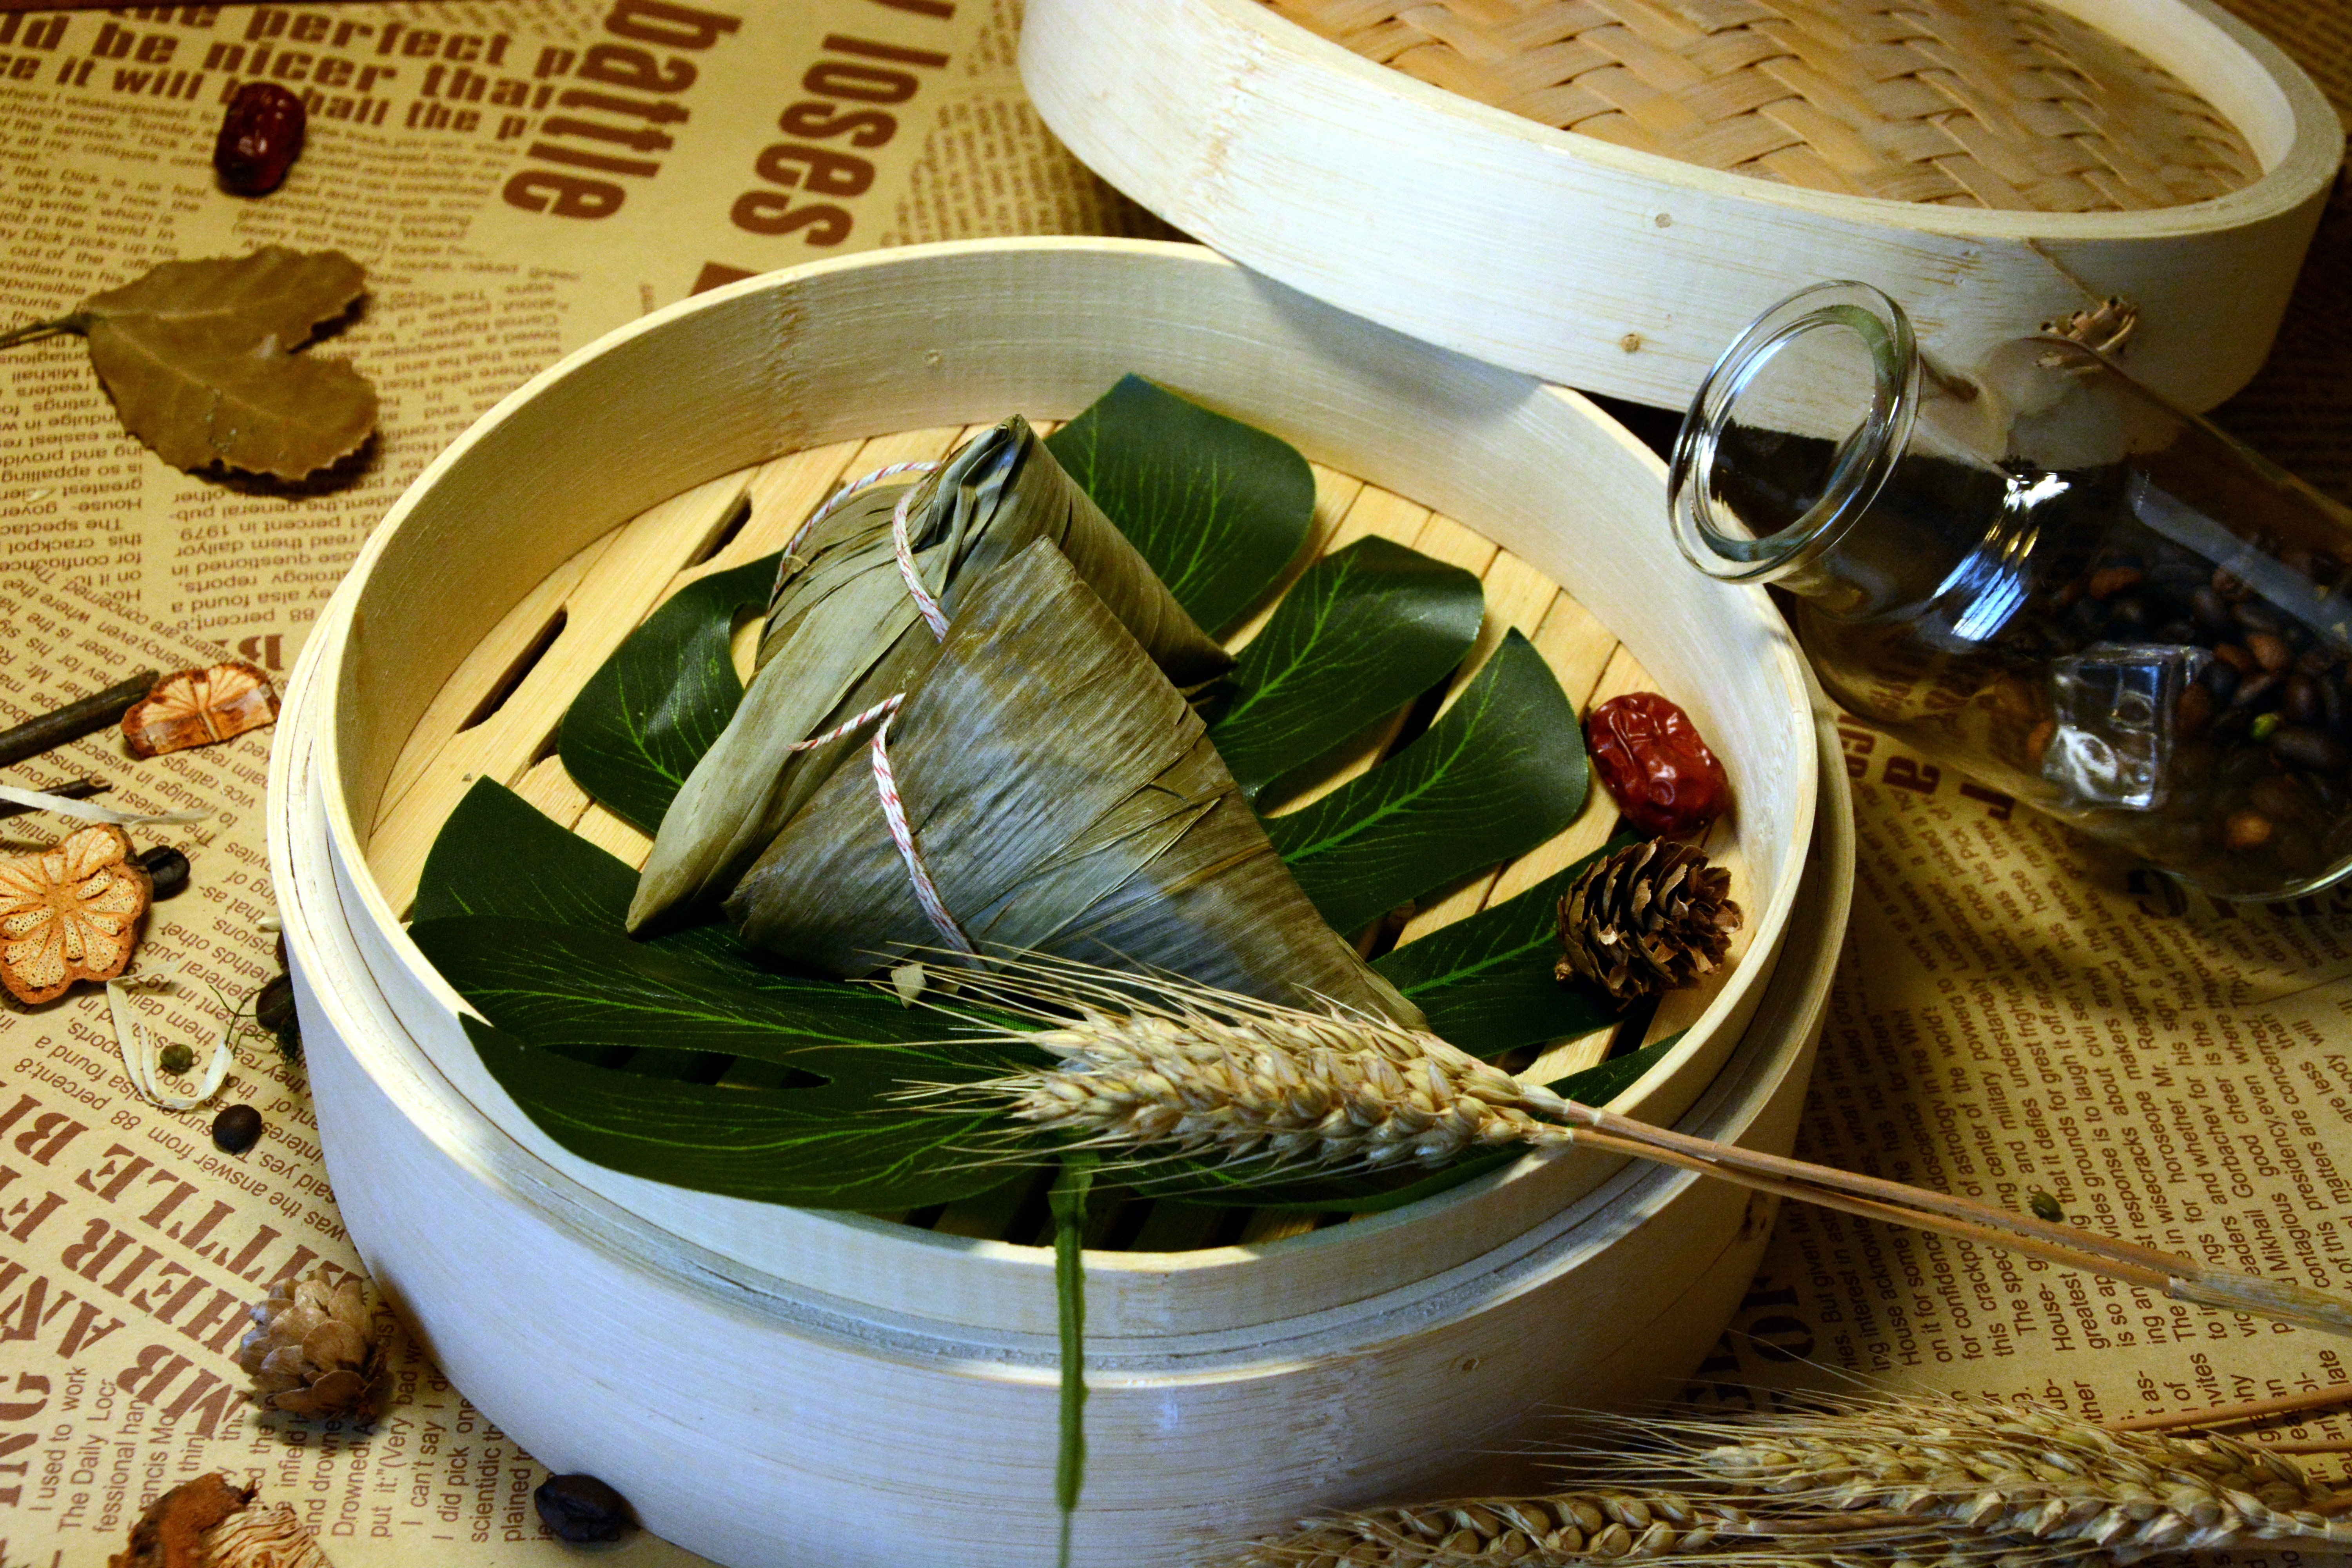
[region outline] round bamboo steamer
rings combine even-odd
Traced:
[[[342,1218],[378,1284],[447,1375],[526,1450],[557,1471],[593,1473],[620,1488],[652,1531],[730,1568],[898,1568],[920,1561],[975,1568],[1035,1568],[1054,1552],[1055,1334],[984,1332],[963,1322],[959,1302],[911,1298],[894,1312],[827,1296],[803,1270],[780,1277],[691,1244],[572,1180],[481,1112],[409,1040],[363,965],[350,921],[369,914],[335,866],[325,827],[314,733],[291,729],[272,758],[270,837],[320,1128]],[[1737,1310],[1769,1237],[1772,1204],[1682,1171],[1629,1167],[1506,1246],[1422,1280],[1234,1332],[1214,1327],[1110,1333],[1088,1322],[1087,1483],[1073,1537],[1082,1568],[1183,1568],[1221,1543],[1286,1529],[1299,1516],[1376,1500],[1542,1487],[1545,1474],[1531,1458],[1565,1410],[1621,1408],[1670,1398]],[[1834,731],[1824,721],[1819,738],[1827,784],[1790,941],[1745,1038],[1678,1126],[1694,1134],[1783,1152],[1792,1144],[1848,912],[1853,868],[1853,821]],[[308,710],[320,671],[306,663],[289,696]],[[1472,1195],[1518,1176],[1528,1163],[1460,1189]],[[1411,1245],[1402,1214],[1387,1226],[1394,1244]]]
[[[1738,331],[1782,295],[1824,279],[1863,279],[1901,300],[1931,355],[1963,372],[1990,348],[2117,294],[2141,313],[2126,367],[2185,407],[2207,408],[2245,384],[2264,359],[2343,152],[2343,127],[2313,82],[2274,46],[2210,0],[2040,0],[2049,24],[2027,26],[2020,6],[1948,0],[1893,11],[1866,0],[1788,0],[1729,8],[1678,0],[1628,5],[1544,5],[1522,0],[1029,0],[1019,59],[1026,89],[1051,128],[1090,168],[1183,231],[1286,285],[1433,342],[1568,384],[1678,408]],[[2155,171],[2135,195],[2115,180],[2026,177],[2064,155],[2048,115],[2082,89],[2068,57],[2084,41],[2133,50],[2204,101],[2139,80],[2127,62],[2065,128],[2097,135],[2116,164],[2150,163],[2207,134],[2206,110],[2242,138],[2259,174],[2232,190]],[[2207,198],[2128,210],[2018,210],[1974,202],[2133,203],[2168,182]],[[1997,33],[2069,30],[2058,46],[2004,57]],[[1937,160],[1971,165],[1978,195],[1938,176]],[[1916,190],[1926,201],[1853,193]],[[1976,90],[1977,113],[1947,113]]]
[[[662,1532],[731,1563],[903,1561],[918,1548],[966,1563],[1031,1561],[1052,1530],[1049,1471],[1055,1404],[1051,1261],[1042,1249],[933,1234],[867,1217],[751,1205],[615,1174],[557,1149],[488,1080],[457,1024],[459,1002],[409,943],[368,856],[371,826],[408,740],[459,668],[583,547],[656,504],[757,461],[849,437],[990,419],[1011,408],[1066,418],[1129,369],[1286,436],[1318,460],[1465,520],[1593,606],[1716,741],[1734,778],[1753,933],[1748,951],[1671,1054],[1617,1108],[1785,1147],[1847,891],[1843,788],[1818,812],[1822,760],[1801,664],[1762,598],[1690,574],[1666,542],[1657,461],[1578,396],[1399,337],[1276,289],[1193,247],[1026,239],[929,247],[820,263],[709,293],[618,331],[521,388],[427,469],[370,542],[304,650],[275,761],[271,851],[309,1030],[324,1042],[313,1076],[338,1193],[361,1251],[463,1388],[543,1458],[620,1481]],[[1095,1463],[1087,1561],[1176,1562],[1177,1542],[1245,1529],[1433,1473],[1427,1435],[1501,1431],[1539,1403],[1658,1392],[1704,1349],[1744,1280],[1742,1199],[1578,1156],[1521,1164],[1412,1208],[1259,1247],[1088,1255],[1089,1333],[1104,1390],[1089,1408]],[[1573,1280],[1541,1356],[1481,1337]],[[1444,1376],[1506,1354],[1526,1376]],[[1791,975],[1775,968],[1788,940],[1806,955]],[[528,705],[537,672],[500,700]]]

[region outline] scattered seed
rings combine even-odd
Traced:
[[[215,1144],[226,1153],[239,1154],[253,1147],[264,1130],[262,1115],[249,1104],[237,1104],[224,1108],[216,1116],[212,1126],[211,1135]]]
[[[2047,1222],[2057,1223],[2064,1218],[2063,1209],[2055,1197],[2044,1190],[2035,1189],[2029,1194],[2029,1208],[2035,1216]]]
[[[176,1076],[185,1074],[194,1066],[194,1052],[184,1044],[175,1043],[163,1047],[158,1055],[158,1064],[163,1071]]]

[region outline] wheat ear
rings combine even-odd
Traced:
[[[1509,1563],[1520,1568],[1639,1562],[1663,1568],[2052,1568],[2092,1554],[2088,1548],[1989,1541],[1973,1533],[1881,1514],[1757,1516],[1727,1502],[1670,1492],[1599,1489],[1519,1499],[1487,1498],[1381,1509],[1306,1521],[1295,1535],[1254,1542],[1223,1563],[1222,1568],[1477,1568]]]
[[[2223,1437],[2187,1440],[2153,1433],[2116,1432],[2039,1404],[1974,1404],[1946,1395],[1829,1405],[1734,1421],[1680,1420],[1624,1425],[1625,1433],[1655,1444],[1649,1451],[1602,1460],[1601,1471],[1753,1500],[1767,1497],[1819,1510],[1885,1512],[2041,1545],[2078,1544],[2123,1563],[2158,1553],[2224,1549],[2263,1542],[2352,1543],[2352,1526],[2336,1517],[2352,1500],[2308,1477],[2290,1460]]]
[[[1472,1058],[1432,1035],[1352,1012],[1309,1012],[1212,989],[1171,975],[1118,973],[1032,954],[999,960],[958,983],[976,1001],[1026,1013],[1047,1026],[1035,1032],[967,1020],[1008,1045],[1040,1047],[1058,1059],[1054,1067],[960,1086],[909,1086],[906,1093],[1000,1102],[1014,1120],[1086,1148],[1119,1150],[1132,1161],[1201,1156],[1272,1174],[1290,1170],[1361,1171],[1413,1163],[1438,1167],[1475,1148],[1580,1146],[1692,1170],[1762,1192],[2011,1250],[2159,1290],[2172,1299],[2352,1336],[2352,1304],[2293,1281],[2241,1275],[2134,1242],[2029,1216],[1968,1199],[1683,1134],[1574,1102]],[[1020,1158],[993,1149],[981,1158]]]
[[[2245,1548],[2265,1542],[2339,1543],[2352,1538],[2336,1514],[2352,1504],[2281,1458],[2226,1440],[2195,1441],[2111,1431],[2045,1405],[1979,1404],[1935,1396],[1821,1404],[1739,1420],[1597,1418],[1602,1446],[1582,1455],[1595,1486],[1577,1492],[1521,1499],[1485,1499],[1380,1509],[1307,1521],[1296,1535],[1255,1542],[1231,1560],[1234,1568],[1465,1568],[1490,1563],[1582,1565],[1622,1558],[1693,1568],[2043,1568],[2072,1563],[2130,1563],[2158,1553]]]

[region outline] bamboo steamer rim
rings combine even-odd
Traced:
[[[305,648],[298,679],[310,696],[278,743],[308,734],[325,838],[352,904],[351,919],[383,942],[399,972],[375,980],[424,994],[452,1018],[466,1006],[411,942],[367,867],[359,818],[383,778],[361,776],[374,730],[412,722],[387,718],[377,673],[384,637],[399,645],[404,600],[378,576],[392,552],[434,545],[409,536],[423,521],[446,527],[458,491],[488,505],[468,467],[540,456],[564,437],[561,395],[608,361],[619,363],[657,332],[715,332],[764,323],[777,344],[791,347],[858,289],[880,285],[895,300],[940,274],[1021,272],[1024,283],[1070,289],[1073,270],[1123,277],[1133,268],[1171,279],[1192,304],[1207,289],[1226,289],[1237,308],[1265,292],[1245,270],[1200,247],[1150,241],[1045,237],[947,242],[826,259],[715,289],[637,320],[575,353],[511,393],[423,471],[367,542]],[[1777,845],[1770,897],[1750,913],[1759,935],[1745,964],[1674,1050],[1612,1104],[1632,1110],[1679,1083],[1697,1058],[1734,1048],[1722,1026],[1757,1004],[1795,906],[1822,788],[1807,670],[1759,590],[1721,590],[1753,635],[1781,700],[1782,755],[1798,772],[1788,784],[1792,843]],[[1662,481],[1660,460],[1579,395],[1391,334],[1310,301],[1285,299],[1265,309],[1318,318],[1318,330],[1347,334],[1340,352],[1348,368],[1410,354],[1448,396],[1474,396],[1513,411],[1530,399],[1564,405]],[[737,1200],[709,1200],[759,1209],[803,1237],[825,1227],[860,1233],[876,1245],[944,1250],[1050,1284],[1050,1249],[942,1236],[840,1211],[775,1210]],[[1282,1241],[1275,1249],[1290,1258],[1378,1249],[1387,1236],[1538,1175],[1545,1163],[1529,1160],[1421,1205]],[[1229,1246],[1177,1253],[1090,1253],[1097,1280],[1115,1290],[1118,1277],[1209,1279],[1262,1266],[1269,1248]],[[603,520],[587,537],[709,476],[670,469],[653,492],[588,486],[551,464],[530,479],[590,495]],[[799,430],[709,463],[714,473],[832,437]],[[462,652],[415,635],[415,652],[446,660],[426,689],[436,689]],[[772,368],[782,413],[798,379],[792,366]],[[456,595],[470,589],[464,572],[443,572],[435,586]],[[639,426],[625,412],[606,442],[641,439]],[[1230,321],[1197,324],[1204,342],[1234,334]],[[581,541],[536,541],[551,552],[547,568]],[[622,379],[610,399],[651,398]],[[483,630],[508,606],[500,602],[481,617]],[[378,745],[373,759],[388,770],[392,755]]]
[[[1833,193],[1782,184],[1562,130],[1441,88],[1367,58],[1277,13],[1263,0],[1150,0],[1195,12],[1231,37],[1223,41],[1250,56],[1291,56],[1348,79],[1369,102],[1389,98],[1487,142],[1522,142],[1649,181],[1665,193],[1680,189],[1860,222],[1962,237],[2027,241],[2160,238],[2265,219],[2290,212],[2328,187],[2344,160],[2342,121],[2305,71],[2259,31],[2211,0],[2035,0],[2136,50],[2179,79],[2239,131],[2262,165],[2262,175],[2247,185],[2198,201],[2162,207],[2076,213],[1929,204]]]

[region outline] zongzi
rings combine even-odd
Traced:
[[[896,844],[875,774],[864,766],[837,770],[779,833],[725,906],[748,942],[840,974],[865,974],[960,936],[985,956],[1000,950],[1041,952],[1119,969],[1166,969],[1207,984],[1295,1005],[1330,1001],[1419,1027],[1419,1014],[1322,921],[1283,864],[1209,740],[1202,718],[1062,555],[1042,540],[969,590],[930,667],[892,721],[887,755],[919,872]],[[926,876],[958,929],[944,933],[925,912],[915,885]]]
[[[973,586],[1038,538],[1053,542],[1171,681],[1189,687],[1223,673],[1232,660],[1184,612],[1138,552],[1055,460],[1026,421],[1016,416],[975,437],[940,468],[912,486],[877,486],[819,519],[782,563],[766,620],[756,672],[732,721],[689,775],[663,820],[628,913],[635,931],[677,904],[722,897],[761,848],[861,740],[855,736],[803,751],[799,746],[889,695],[910,689],[936,656],[937,646],[901,574],[893,542],[894,515],[903,501],[917,576],[950,616]]]

